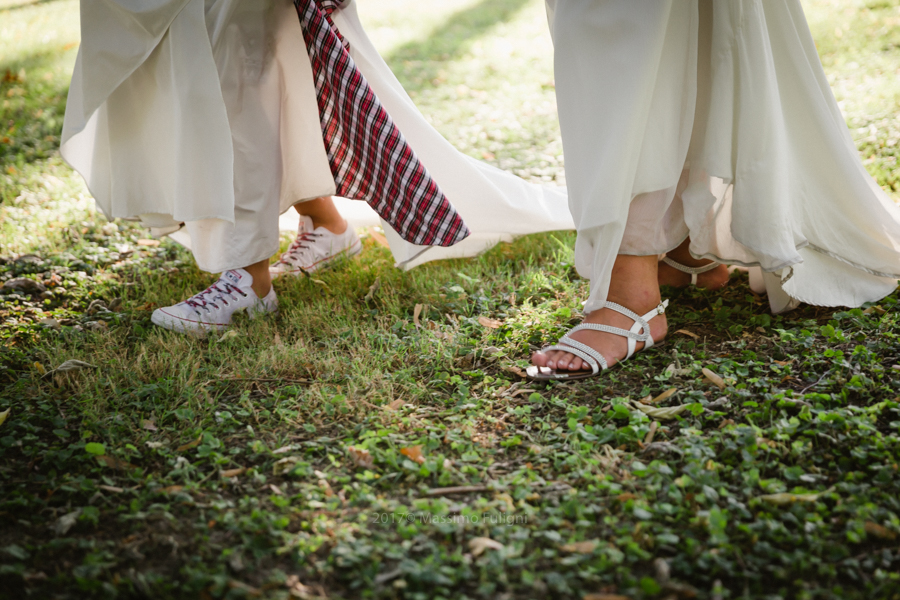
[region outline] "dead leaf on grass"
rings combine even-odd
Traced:
[[[162,488],[158,491],[165,494],[174,494],[179,492],[183,490],[183,486],[179,485],[173,485]]]
[[[143,429],[144,429],[151,431],[157,431],[158,429],[155,424],[156,423],[152,420],[142,420],[141,424]]]
[[[242,467],[220,471],[221,477],[226,478],[231,478],[236,477],[246,472],[246,468]]]
[[[94,456],[98,462],[116,470],[120,470],[124,471],[136,469],[136,466],[128,462],[109,455]]]
[[[416,304],[414,308],[413,317],[413,322],[416,328],[422,328],[420,323],[419,318],[424,306],[423,304]]]
[[[82,512],[82,508],[79,508],[62,516],[58,519],[54,525],[55,532],[59,535],[65,535],[74,526]]]
[[[140,239],[136,242],[138,246],[151,247],[157,247],[161,244],[160,240],[152,239]]]
[[[712,383],[717,386],[720,390],[724,390],[726,386],[724,379],[720,376],[714,372],[709,369],[704,367],[702,370],[703,375]]]
[[[280,336],[277,331],[274,335],[273,342],[276,347],[283,347],[284,345]]]
[[[565,544],[559,548],[564,552],[570,553],[589,554],[593,553],[598,545],[597,541],[590,540],[586,541],[576,542]]]
[[[120,493],[124,492],[124,488],[100,484],[102,485],[98,485],[98,488],[113,493]]]
[[[479,324],[486,328],[497,329],[502,326],[502,322],[498,320],[489,318],[488,317],[480,316],[477,320]]]
[[[654,398],[650,399],[651,397],[649,396],[639,401],[643,404],[657,404],[669,398],[675,394],[679,390],[676,388],[671,388],[660,394]]]
[[[187,443],[176,448],[176,452],[182,452],[195,447],[199,445],[202,439],[202,435],[195,440],[191,442]]]
[[[392,410],[397,410],[404,405],[405,401],[401,399],[398,399],[393,401],[387,405],[387,409]]]
[[[762,501],[781,506],[791,504],[797,502],[816,502],[822,496],[831,492],[834,488],[833,487],[823,492],[812,494],[775,493],[759,496]]]
[[[660,408],[638,403],[634,406],[651,418],[662,420],[671,420],[675,418],[687,409],[688,405],[687,404],[677,406]]]
[[[476,537],[469,541],[468,545],[472,555],[477,557],[489,549],[494,550],[500,550],[504,548],[504,545],[488,537]]]
[[[696,340],[700,338],[700,336],[686,329],[681,329],[674,332],[677,334],[682,334],[690,337]]]
[[[288,456],[274,463],[273,468],[273,474],[278,475],[291,470],[298,461],[299,463],[299,458],[292,456]]]
[[[881,539],[893,540],[897,538],[897,533],[877,523],[870,521],[866,521],[864,524],[864,531],[868,534]]]
[[[422,449],[423,448],[420,444],[416,446],[413,446],[401,448],[400,453],[406,456],[415,462],[422,465],[425,461],[425,457],[423,456]]]
[[[96,366],[89,363],[73,359],[64,362],[56,368],[44,373],[43,377],[47,377],[53,374],[89,368],[97,368]]]
[[[502,369],[509,373],[516,375],[521,378],[527,378],[526,372],[522,369],[516,366],[506,366]]]
[[[374,458],[366,448],[357,448],[353,446],[348,446],[348,452],[353,462],[356,466],[371,469],[374,465]]]

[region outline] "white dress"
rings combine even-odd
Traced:
[[[690,235],[692,254],[731,264],[762,267],[771,290],[814,305],[855,306],[884,297],[895,289],[900,272],[900,210],[865,171],[826,79],[798,0],[547,0],[554,43],[556,81],[570,204],[578,234],[575,265],[592,283],[587,312],[603,307],[616,254],[652,255],[670,251]]]
[[[102,212],[109,218],[139,218],[158,233],[174,232],[183,221],[190,236],[190,246],[201,269],[214,272],[245,266],[272,256],[278,249],[278,215],[297,202],[334,194],[335,186],[323,144],[312,74],[295,8],[290,0],[81,0],[82,42],[70,89],[61,147],[62,156],[84,177]],[[534,185],[458,153],[427,123],[369,41],[351,3],[332,17],[350,45],[353,59],[417,155],[473,232],[465,241],[448,248],[414,246],[383,224],[397,263],[407,268],[433,259],[476,255],[500,241],[529,233],[573,228],[564,189]]]

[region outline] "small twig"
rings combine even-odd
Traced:
[[[820,383],[821,383],[824,378],[831,373],[831,370],[828,370],[814,383],[801,390],[800,394],[802,395],[808,390],[816,386]]]

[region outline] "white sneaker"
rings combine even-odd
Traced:
[[[222,273],[219,280],[201,293],[175,305],[155,310],[150,320],[156,325],[178,332],[203,335],[211,330],[222,331],[231,323],[233,314],[237,311],[245,309],[250,316],[277,312],[279,304],[273,287],[264,299],[259,299],[252,287],[253,277],[243,269],[236,269]]]
[[[361,249],[361,241],[353,228],[348,225],[344,233],[340,234],[335,234],[323,227],[313,229],[311,217],[301,216],[300,223],[297,236],[292,244],[270,268],[270,272],[275,276],[285,274],[297,275],[308,274],[329,266],[332,262],[342,258],[348,258],[359,253]]]

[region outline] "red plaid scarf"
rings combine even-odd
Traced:
[[[338,195],[365,201],[406,240],[417,245],[453,245],[468,236],[469,231],[460,217],[420,162],[373,92],[350,56],[345,42],[332,22],[330,14],[342,4],[336,0],[295,0],[313,72],[325,145],[331,169],[335,179]]]

